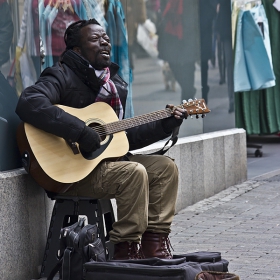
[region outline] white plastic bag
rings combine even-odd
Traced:
[[[158,37],[156,34],[156,28],[154,23],[149,19],[148,19],[144,22],[146,23],[140,24],[138,25],[137,34],[137,40],[138,42],[148,54],[152,57],[157,57],[158,55],[157,42],[158,44]]]

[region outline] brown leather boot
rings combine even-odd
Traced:
[[[238,275],[227,272],[208,271],[202,271],[196,275],[195,280],[240,280],[239,276]]]
[[[125,241],[127,242],[121,242],[114,245],[114,255],[113,259],[116,260],[137,259],[143,259],[144,257],[141,247],[138,243],[134,242],[129,242]]]
[[[141,242],[143,254],[144,254],[145,258],[156,257],[163,259],[172,259],[172,256],[170,247],[172,248],[170,241],[168,237],[168,234],[147,232],[146,230],[142,236],[142,240]]]

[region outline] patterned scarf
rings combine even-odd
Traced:
[[[95,70],[96,75],[99,79],[101,86],[99,93],[96,98],[94,102],[101,102],[99,101],[105,102],[111,106],[113,108],[120,120],[123,118],[123,108],[114,82],[110,79],[110,72],[109,68],[106,68],[102,70]]]

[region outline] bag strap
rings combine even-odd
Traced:
[[[178,139],[178,137],[180,126],[173,128],[172,134],[170,138],[165,144],[162,149],[159,150],[153,153],[148,154],[150,155],[164,155],[171,147],[175,145]],[[172,144],[168,147],[166,149],[166,147],[169,143],[171,140]]]
[[[53,280],[55,276],[62,266],[62,279],[60,280],[70,280],[70,264],[71,254],[73,250],[73,248],[68,247],[64,250],[64,254],[63,255],[59,261],[54,267],[47,278],[47,280]]]
[[[62,271],[62,279],[60,280],[70,280],[70,264],[71,254],[73,250],[73,248],[67,247],[64,252],[63,262]]]
[[[62,266],[63,259],[62,257],[59,261],[54,267],[47,278],[47,280],[53,280],[53,279]]]

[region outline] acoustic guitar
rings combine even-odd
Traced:
[[[175,106],[161,110],[127,119],[119,120],[113,109],[106,103],[102,102],[98,102],[81,109],[74,108],[61,105],[55,105],[68,113],[77,117],[82,120],[99,134],[102,140],[99,149],[90,154],[83,153],[78,148],[78,144],[75,143],[73,147],[69,146],[64,139],[39,129],[27,123],[21,123],[17,132],[17,139],[20,152],[22,156],[22,162],[25,169],[41,187],[50,192],[62,193],[71,187],[72,184],[85,178],[101,161],[111,159],[116,159],[123,156],[128,152],[129,146],[125,131],[126,129],[172,116]],[[210,111],[203,99],[184,101],[179,107],[186,109],[186,117],[190,115],[203,116]]]

